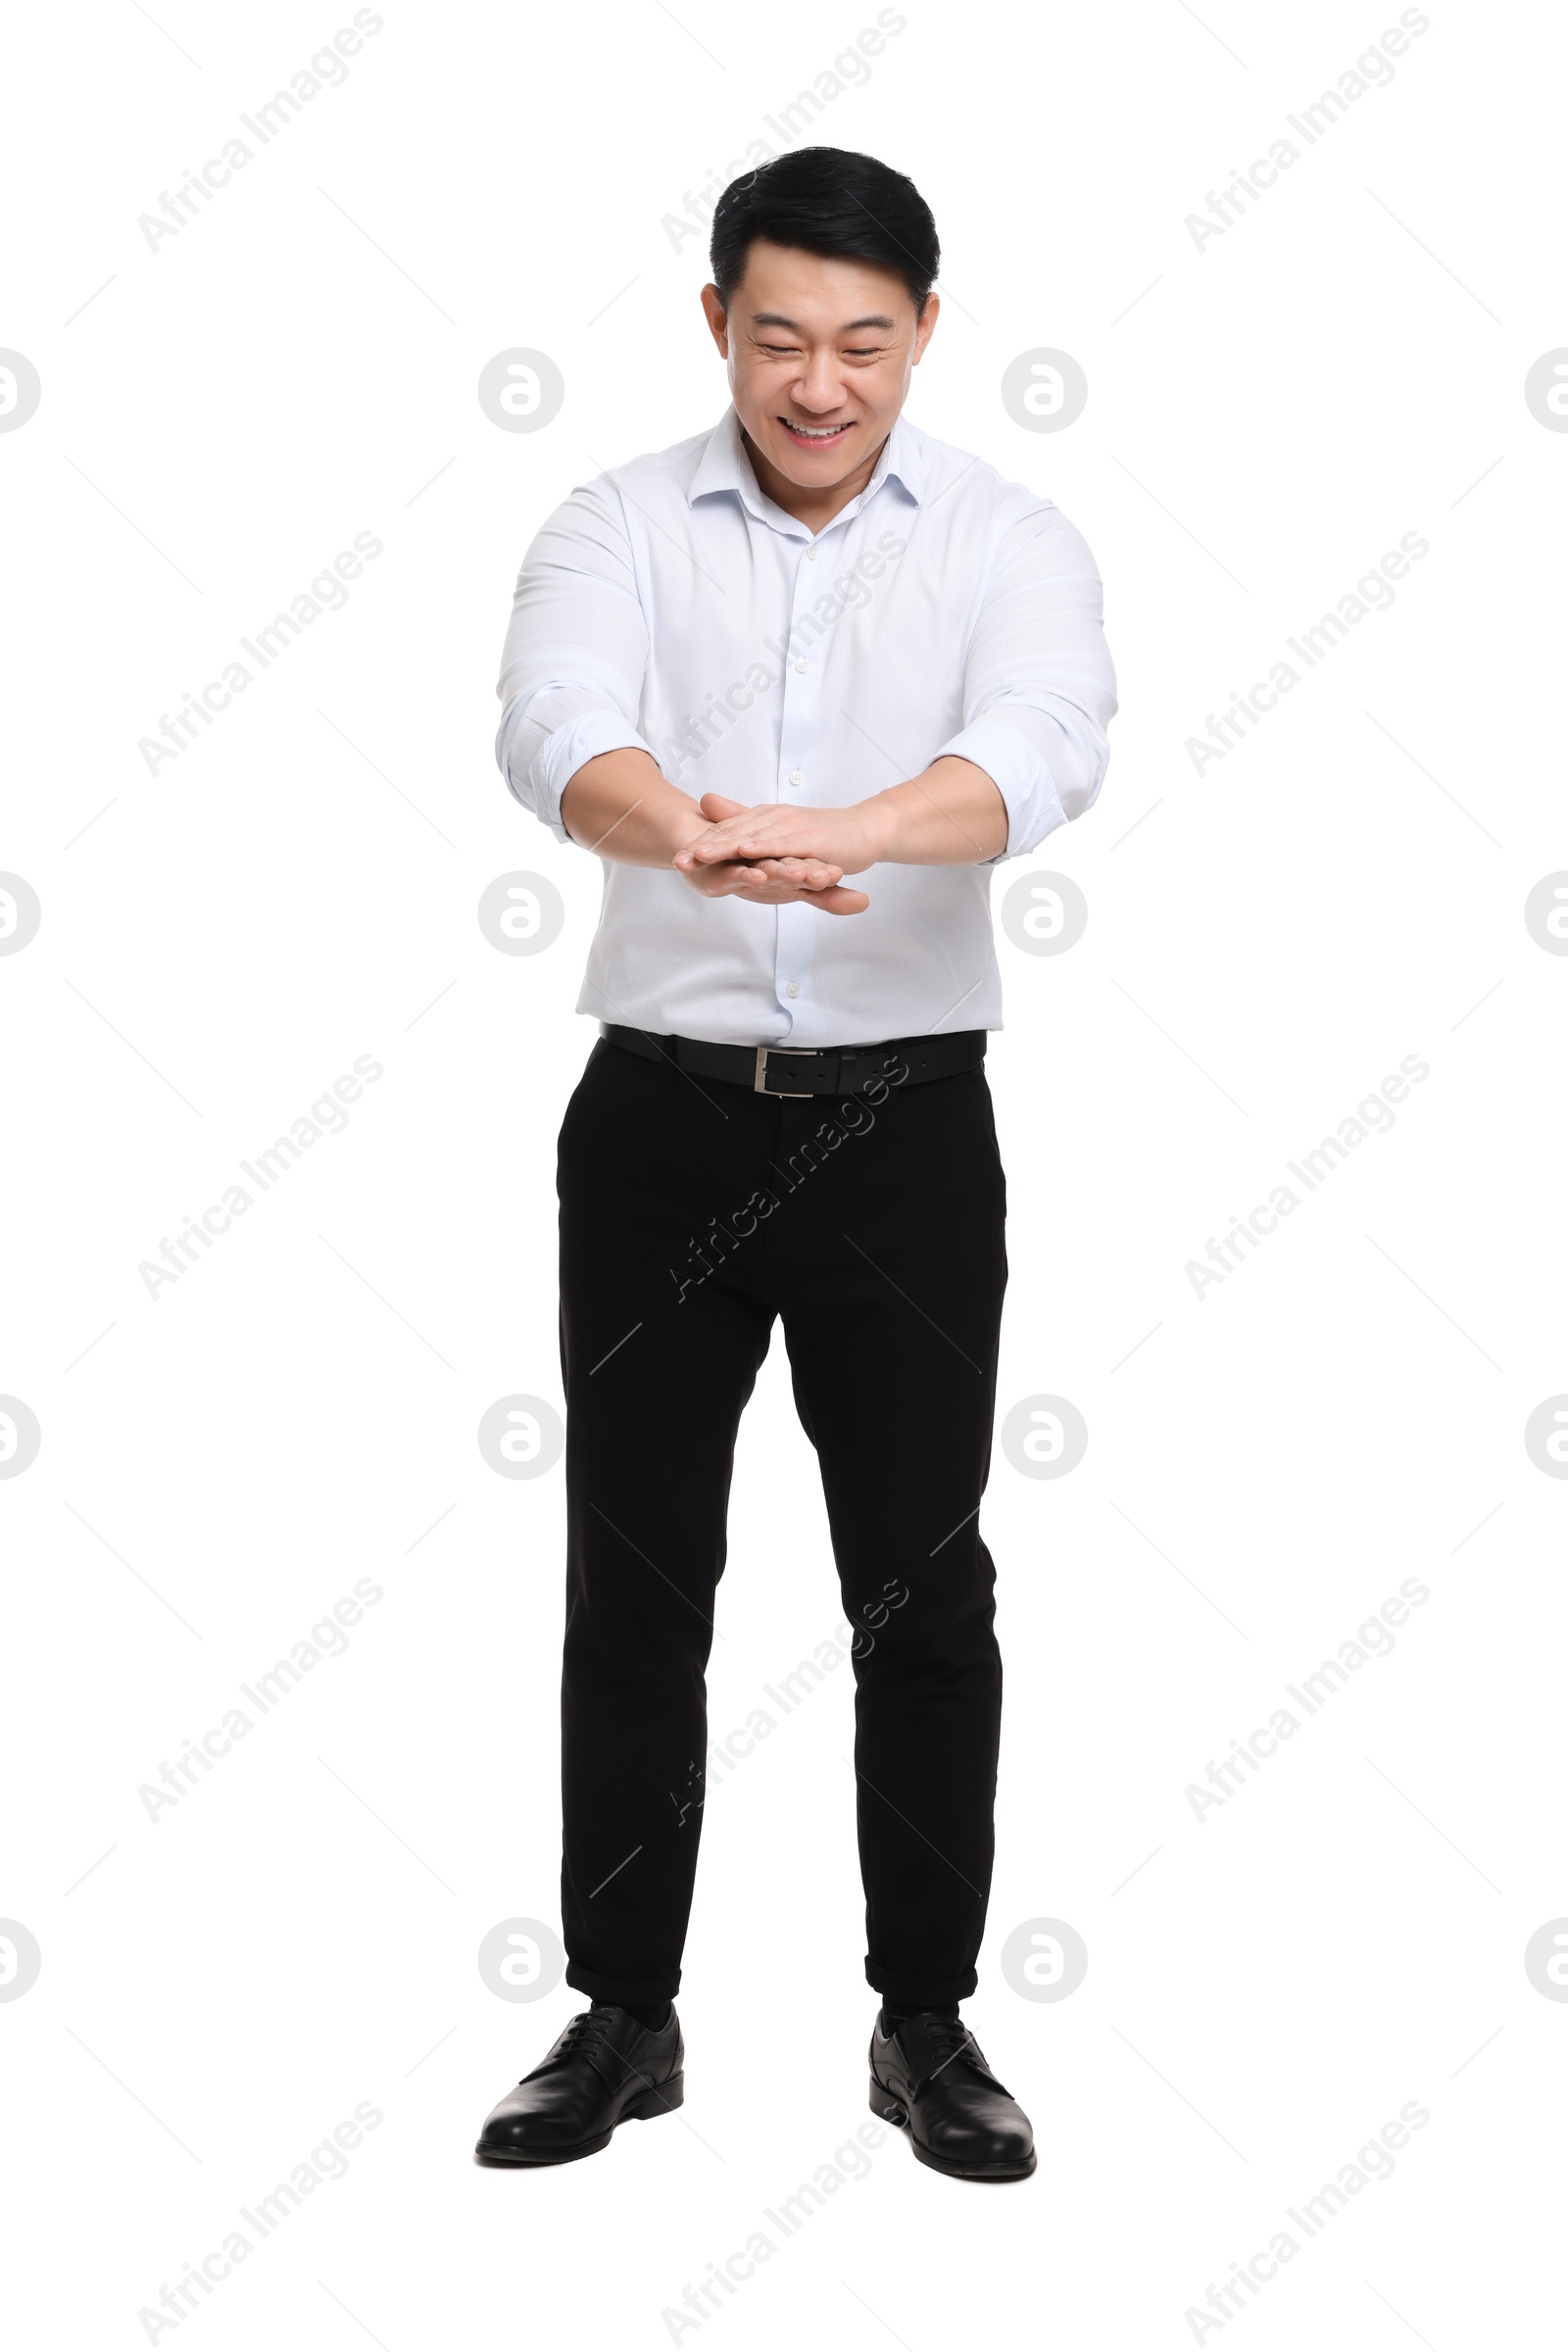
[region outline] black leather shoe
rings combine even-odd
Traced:
[[[952,2177],[983,2180],[1012,2180],[1032,2175],[1037,2161],[1029,2119],[988,2067],[978,2045],[962,2022],[931,2011],[897,2023],[891,2037],[884,2037],[880,2013],[873,2032],[870,2054],[870,2109],[894,2126],[908,2125],[914,2156],[924,2164]]]
[[[485,2121],[474,2154],[484,2165],[536,2166],[570,2162],[606,2147],[620,2121],[645,2120],[677,2109],[683,2102],[683,2040],[674,2009],[663,2029],[650,2031],[618,2005],[597,2003],[570,2021],[541,2063],[500,2101]]]

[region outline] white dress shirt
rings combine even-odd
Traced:
[[[945,866],[878,864],[849,879],[871,905],[853,916],[701,896],[677,872],[605,861],[602,909],[576,1009],[612,1022],[725,1043],[832,1047],[1003,1024],[989,905],[990,865],[1031,852],[1053,829],[1093,805],[1104,771],[1115,682],[1102,631],[1102,586],[1084,538],[1051,502],[898,417],[866,487],[815,536],[759,489],[732,407],[717,426],[661,453],[637,458],[575,489],[540,528],[522,563],[503,658],[497,760],[513,793],[565,843],[560,801],[570,776],[591,758],[620,747],[641,747],[694,800],[710,790],[740,803],[844,807],[919,774],[941,754],[963,756],[995,780],[1007,809],[1007,846],[988,863]]]

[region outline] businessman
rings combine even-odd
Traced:
[[[990,1884],[1002,1686],[991,1559],[977,1522],[989,1466],[1004,1260],[1004,1191],[983,1057],[1002,1004],[989,910],[990,874],[1095,802],[1115,702],[1096,567],[1081,536],[1050,501],[912,425],[903,409],[940,315],[936,223],[912,182],[873,158],[818,147],[784,155],[730,184],[715,211],[704,310],[732,399],[716,426],[578,487],[542,526],[523,560],[503,660],[497,758],[513,794],[558,836],[604,861],[604,902],[577,1008],[601,1023],[559,1137],[561,1347],[566,1405],[567,1584],[562,1704],[565,1980],[591,2001],[483,2125],[478,2159],[522,2167],[566,2162],[605,2147],[618,2123],[680,2105],[685,2048],[674,2009],[702,1822],[706,1675],[737,1425],[779,1318],[800,1416],[819,1465],[846,1617],[856,1629],[856,1779],[869,1984],[882,1996],[870,2042],[870,2102],[936,2171],[974,2180],[1019,2180],[1036,2167],[1031,2126],[958,2015],[974,1988]],[[767,2019],[771,2064],[788,2044],[788,2018]]]

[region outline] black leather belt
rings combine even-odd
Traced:
[[[621,1025],[601,1023],[603,1038],[648,1059],[668,1061],[694,1074],[744,1086],[756,1092],[781,1098],[855,1093],[874,1083],[918,1084],[955,1075],[982,1066],[988,1036],[984,1029],[888,1041],[879,1044],[817,1050],[723,1044],[672,1035],[662,1036]]]

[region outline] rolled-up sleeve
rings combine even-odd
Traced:
[[[569,840],[559,807],[565,785],[586,761],[608,751],[631,747],[651,752],[637,725],[648,654],[648,631],[618,496],[612,485],[603,480],[576,488],[544,523],[525,554],[516,585],[497,691],[504,708],[494,750],[510,791],[564,843]]]
[[[962,757],[991,774],[1006,806],[1007,845],[991,863],[1025,855],[1057,826],[1083,813],[1098,797],[1108,758],[1106,729],[1116,708],[1114,672],[1103,633],[1102,584],[1086,542],[1055,507],[1033,505],[1028,513],[1006,525],[998,544],[972,630],[965,668],[962,729],[934,755]]]

